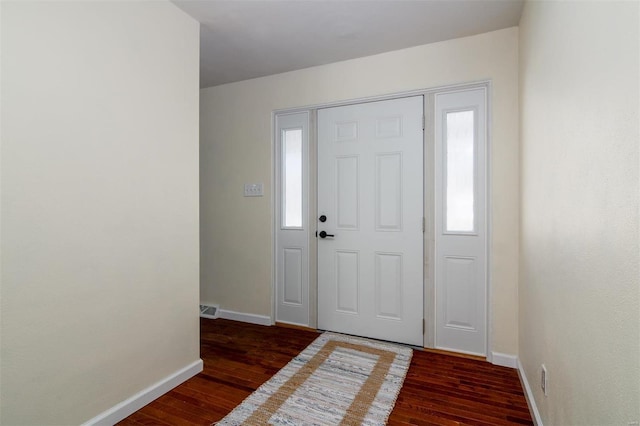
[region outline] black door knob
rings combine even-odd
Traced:
[[[327,234],[326,231],[320,231],[319,236],[324,239],[324,238],[329,237],[333,237],[336,235],[331,234]]]
[[[319,221],[324,223],[325,221],[326,223],[327,217],[325,215],[321,215],[319,218]]]

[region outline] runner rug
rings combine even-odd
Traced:
[[[384,425],[392,410],[408,369],[413,351],[407,347],[325,332],[268,381],[247,398],[217,425],[372,425]]]

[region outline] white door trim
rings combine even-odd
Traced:
[[[272,249],[272,281],[271,285],[272,305],[271,319],[275,322],[276,257],[277,243],[276,238],[278,222],[275,200],[276,196],[274,184],[277,180],[276,156],[275,151],[277,141],[276,116],[300,112],[309,112],[311,117],[309,159],[317,158],[315,111],[322,108],[362,103],[421,95],[425,96],[425,114],[427,118],[425,126],[429,124],[428,98],[435,93],[482,88],[486,88],[486,136],[486,163],[487,169],[486,178],[486,224],[487,234],[486,241],[487,269],[486,273],[487,279],[486,309],[487,315],[487,360],[491,363],[492,345],[492,283],[491,276],[492,254],[490,250],[492,242],[492,155],[492,84],[491,80],[479,80],[479,81],[441,86],[367,97],[308,105],[300,107],[277,109],[272,112],[272,177],[271,187],[274,189],[271,194],[272,216],[272,235],[274,235]],[[434,264],[429,254],[428,239],[434,232],[429,233],[429,218],[427,215],[425,233],[425,288],[424,295],[425,319],[430,318],[432,323],[431,332],[425,334],[424,347],[433,348],[433,336],[435,332],[435,323],[433,299],[430,295],[434,287],[432,275],[433,267],[429,272],[428,267]],[[316,302],[317,282],[313,275],[317,269],[317,257],[311,254],[316,253],[317,243],[316,238],[310,238],[310,260],[309,269],[311,278],[309,292],[310,312],[309,327],[315,327],[317,323],[317,312],[313,307]],[[317,199],[317,170],[310,168],[310,179],[308,200]],[[425,172],[430,165],[428,156],[429,146],[433,147],[434,137],[429,141],[428,133],[425,128]],[[316,205],[309,205],[309,217],[316,217]],[[429,194],[425,188],[425,204],[428,200]],[[429,215],[425,205],[425,214]]]
[[[425,329],[424,340],[424,348],[435,348],[435,269],[435,217],[434,213],[435,197],[435,163],[435,117],[435,92],[424,95],[424,112],[425,116],[424,131],[424,156],[423,160],[424,168],[423,184],[424,192],[424,204],[423,209],[425,213],[424,254],[424,318],[429,319],[432,326],[429,333]]]

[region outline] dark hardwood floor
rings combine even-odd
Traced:
[[[266,381],[318,336],[316,332],[279,327],[266,327],[219,319],[215,320],[201,319],[201,357],[204,362],[204,371],[122,421],[118,425],[211,425],[223,417],[259,386]],[[486,362],[430,352],[415,350],[407,376],[389,420],[388,425],[490,425],[533,424],[516,370],[492,365]]]

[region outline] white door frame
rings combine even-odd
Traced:
[[[276,125],[276,116],[301,112],[308,112],[310,117],[309,130],[309,182],[308,207],[310,223],[314,223],[317,216],[317,172],[315,164],[317,157],[317,140],[316,109],[423,95],[425,100],[424,165],[425,210],[424,255],[425,259],[424,284],[424,317],[431,326],[425,331],[423,347],[433,349],[435,330],[434,270],[435,258],[434,254],[435,222],[433,217],[434,183],[434,148],[435,138],[434,125],[430,121],[433,116],[434,102],[434,94],[439,93],[481,88],[486,89],[486,165],[487,171],[485,180],[486,190],[486,227],[487,233],[486,244],[487,266],[486,270],[487,290],[486,296],[487,360],[492,361],[492,312],[491,299],[492,289],[491,270],[492,258],[490,249],[492,238],[492,216],[491,212],[492,200],[491,182],[492,178],[491,156],[492,86],[490,79],[476,82],[443,86],[438,87],[342,101],[317,104],[296,108],[280,109],[272,112],[272,193],[271,197],[272,213],[272,233],[273,237],[272,254],[272,305],[271,322],[275,323],[276,302],[275,295],[276,286],[277,238],[278,221],[275,191],[280,190],[274,186],[280,172],[279,161],[275,150],[278,139]],[[311,329],[317,327],[317,240],[315,236],[315,229],[309,228],[309,252],[309,311],[310,315],[308,325]]]

